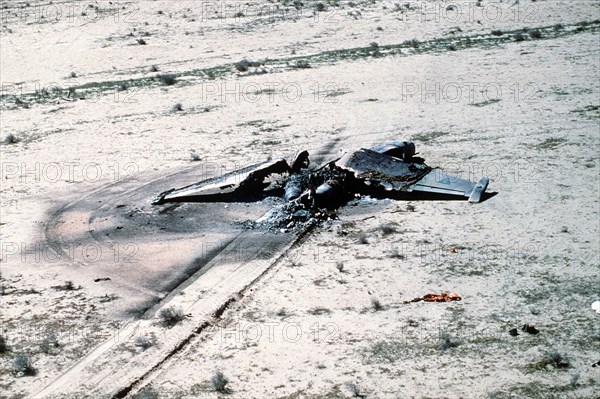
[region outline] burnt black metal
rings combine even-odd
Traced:
[[[457,177],[427,166],[422,158],[415,157],[415,143],[404,141],[395,141],[377,145],[368,150],[363,148],[349,152],[315,170],[307,170],[310,164],[308,151],[299,152],[288,160],[282,159],[261,163],[215,179],[210,179],[178,189],[173,189],[162,193],[154,200],[153,204],[162,204],[170,202],[242,202],[259,200],[269,196],[283,196],[289,204],[286,213],[296,215],[287,219],[294,220],[304,217],[306,209],[317,214],[319,209],[335,209],[357,195],[367,195],[379,198],[412,199],[421,199],[425,196],[444,199],[452,198],[467,199],[471,202],[480,202],[489,180],[484,177],[477,183]],[[270,178],[274,175],[281,176],[279,180]]]

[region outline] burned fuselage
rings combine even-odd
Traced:
[[[309,169],[308,152],[302,151],[291,158],[264,162],[218,178],[206,180],[182,188],[165,191],[155,198],[153,204],[162,204],[172,202],[241,202],[258,200],[270,196],[281,196],[287,201],[309,209],[334,208],[338,207],[357,195],[367,195],[378,198],[409,199],[468,199],[471,203],[480,202],[489,182],[485,176],[477,183],[448,174],[440,170],[427,166],[422,158],[415,157],[415,146],[412,142],[396,141],[378,145],[368,149],[363,148],[348,152],[338,159],[333,160],[316,169]],[[279,179],[272,178],[278,175]]]

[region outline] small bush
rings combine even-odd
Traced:
[[[147,336],[149,335],[141,335],[136,338],[134,343],[136,347],[140,348],[142,351],[147,349],[155,345],[156,341],[154,336],[153,335]]]
[[[459,342],[445,331],[440,334],[440,338],[437,344],[438,349],[445,351],[445,350],[459,346]]]
[[[235,68],[240,72],[244,72],[248,71],[250,67],[258,67],[262,64],[259,62],[252,61],[244,59],[234,64]]]
[[[71,78],[76,78],[77,76],[78,75],[74,72],[71,72],[70,75]]]
[[[344,271],[344,266],[343,262],[339,261],[336,263],[336,267],[337,269],[340,273]]]
[[[152,65],[150,68],[150,72],[158,72],[159,70],[158,66],[156,65]]]
[[[176,78],[174,75],[168,74],[162,74],[159,76],[159,80],[163,85],[168,86],[174,85],[176,82]]]
[[[200,155],[194,151],[193,150],[190,154],[190,161],[195,162],[200,161],[201,159]]]
[[[37,373],[37,369],[33,365],[34,361],[32,357],[28,355],[24,354],[20,354],[15,357],[13,364],[13,368],[18,376],[35,376]]]
[[[51,287],[57,290],[68,291],[73,291],[78,290],[82,287],[76,287],[72,281],[68,280],[63,283],[65,284],[54,286]]]
[[[228,393],[230,389],[226,386],[230,383],[229,382],[228,378],[224,376],[224,374],[220,371],[216,371],[214,375],[212,376],[210,380],[210,384],[213,390],[217,392],[224,393]]]
[[[378,299],[374,298],[372,298],[371,301],[372,308],[376,311],[380,311],[384,309],[384,307]]]
[[[517,42],[521,42],[525,40],[525,37],[520,33],[519,33],[515,35],[515,41]]]
[[[397,247],[392,247],[392,249],[390,251],[389,257],[395,259],[405,259],[405,255],[400,252]]]
[[[380,227],[381,233],[382,231],[383,236],[391,235],[392,234],[397,233],[397,231],[396,227],[392,224],[388,224],[390,223],[386,224],[382,224]]]
[[[324,3],[320,2],[315,4],[315,9],[317,12],[321,12],[325,11],[326,7]]]
[[[166,327],[171,327],[175,325],[184,320],[186,316],[185,316],[180,308],[170,307],[161,309],[159,313],[160,320],[162,325]]]
[[[578,374],[574,374],[573,376],[572,374],[570,381],[570,385],[575,388],[576,387],[579,385],[579,381],[580,375]]]
[[[540,362],[540,366],[546,368],[550,366],[554,368],[570,368],[570,362],[562,355],[555,351],[553,352],[549,352],[545,354]]]
[[[346,383],[345,386],[350,392],[352,395],[352,397],[365,398],[366,396],[367,395],[363,394],[359,386],[353,383]]]
[[[158,399],[159,397],[158,392],[155,391],[154,388],[150,387],[145,387],[137,393],[132,396],[132,399]]]
[[[306,69],[311,68],[311,67],[308,61],[304,60],[297,60],[294,66],[295,68],[302,69]]]
[[[40,347],[43,353],[47,354],[51,353],[53,349],[60,347],[60,345],[56,336],[54,333],[50,333],[45,336],[45,337],[40,344]]]
[[[413,38],[413,39],[405,41],[403,44],[407,46],[409,46],[413,48],[418,48],[420,44],[420,42],[416,39]]]
[[[505,33],[503,31],[499,30],[492,30],[491,33],[493,36],[501,36]]]
[[[361,244],[368,244],[369,242],[367,236],[365,234],[361,234],[358,238],[358,242]]]
[[[172,113],[173,112],[183,111],[183,108],[181,103],[175,103],[171,109]]]
[[[144,45],[148,44],[146,42],[143,38],[138,38],[137,41],[138,44],[140,45]]]
[[[3,337],[5,336],[0,335],[0,353],[6,353],[8,350],[8,346],[5,338]]]
[[[529,34],[533,39],[541,39],[542,37],[542,35],[540,31],[536,29],[536,30],[531,31]]]

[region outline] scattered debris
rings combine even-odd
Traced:
[[[77,287],[76,287],[72,281],[65,281],[63,285],[61,285],[51,286],[51,288],[58,290],[68,291],[72,291],[81,289],[81,286]]]
[[[524,325],[523,324],[522,330],[530,334],[534,334],[534,335],[539,333],[539,331],[533,324],[529,323]]]
[[[15,136],[11,133],[8,133],[8,134],[4,136],[0,142],[1,143],[6,145],[15,143],[17,140]]]
[[[402,302],[405,304],[409,303],[422,301],[429,302],[443,302],[458,301],[462,300],[462,297],[456,293],[449,293],[443,292],[439,294],[427,294],[421,297],[418,297],[408,301]]]

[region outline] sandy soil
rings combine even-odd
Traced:
[[[0,397],[277,398],[443,398],[593,398],[599,387],[600,323],[590,304],[600,299],[599,180],[600,103],[599,3],[550,1],[491,2],[453,3],[333,2],[295,2],[218,3],[149,1],[133,2],[7,2],[2,4],[0,138],[13,134],[14,142],[0,145],[2,171],[0,212],[1,262],[1,334],[8,346],[0,356]],[[403,202],[362,198],[339,210],[339,217],[303,235],[247,231],[243,222],[257,219],[276,202],[270,199],[254,204],[186,204],[176,208],[150,206],[151,197],[162,191],[235,170],[239,167],[306,148],[320,160],[389,139],[411,139],[428,164],[474,180],[486,175],[496,196],[476,206],[460,201]],[[459,293],[463,301],[446,303],[403,303],[415,297],[443,291]],[[169,328],[159,323],[162,307],[181,307],[186,319]],[[36,375],[20,375],[12,364],[19,353],[33,357]],[[215,392],[210,381],[218,370],[229,379],[228,392]],[[525,322],[536,325],[538,335],[520,331]],[[146,336],[154,344],[145,350],[135,345]],[[255,61],[247,69],[236,62]]]

